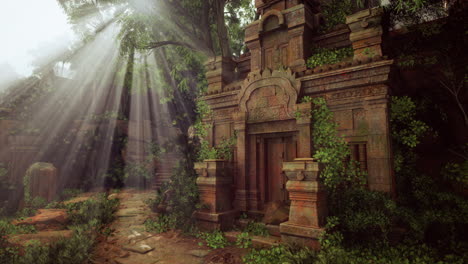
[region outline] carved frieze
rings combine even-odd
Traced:
[[[374,86],[362,88],[350,89],[345,91],[339,92],[330,93],[326,95],[327,100],[338,100],[350,98],[368,97],[373,96],[382,95],[386,95],[388,92],[388,87],[385,85],[376,85],[378,86]]]
[[[294,118],[293,114],[295,107],[300,87],[300,83],[295,77],[291,70],[283,71],[272,71],[268,70],[252,72],[244,82],[239,96],[239,107],[241,112],[249,113],[247,122],[251,123],[260,122],[264,122],[276,120],[285,120]]]

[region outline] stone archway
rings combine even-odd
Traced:
[[[241,112],[248,113],[247,122],[252,123],[294,119],[294,112],[300,88],[301,83],[295,79],[294,75],[290,69],[283,71],[278,70],[272,71],[265,69],[266,70],[250,73],[247,79],[243,83],[241,91],[238,96],[239,108]]]

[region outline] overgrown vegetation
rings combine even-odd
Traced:
[[[346,23],[346,16],[352,14],[355,1],[351,0],[333,0],[324,2],[321,6],[324,23],[320,26],[319,32],[324,33],[328,32],[338,25]]]
[[[416,168],[418,158],[415,149],[428,133],[435,133],[424,122],[418,119],[417,106],[409,97],[393,97],[390,114],[395,161],[398,199],[394,200],[386,194],[369,190],[364,188],[365,174],[358,170],[359,166],[355,163],[348,164],[350,154],[345,142],[337,133],[337,126],[324,99],[306,97],[303,101],[313,103],[313,109],[310,115],[305,117],[314,119],[313,129],[314,145],[316,152],[314,156],[324,165],[320,177],[328,188],[330,216],[327,220],[327,231],[321,239],[322,250],[315,254],[311,254],[303,260],[296,260],[290,257],[290,251],[283,248],[274,248],[264,251],[254,251],[245,259],[249,263],[283,263],[274,261],[283,257],[292,263],[464,263],[468,258],[466,251],[468,247],[465,230],[468,223],[468,204],[466,200],[452,192],[446,192],[436,180],[419,172]],[[452,167],[454,175],[461,175],[461,165]],[[296,113],[296,118],[303,118],[305,113]],[[282,255],[271,259],[267,257],[273,254]]]
[[[269,232],[264,223],[261,223],[253,221],[249,221],[247,225],[244,229],[243,232],[247,233],[254,236],[268,236],[269,234]]]
[[[17,245],[12,244],[8,241],[7,236],[11,235],[36,232],[33,226],[15,226],[6,221],[0,221],[0,263],[19,264],[28,264],[32,263],[45,264],[57,263],[62,264],[80,264],[85,263],[91,260],[91,252],[99,233],[103,234],[108,234],[103,228],[108,224],[112,222],[114,218],[114,213],[119,203],[118,199],[108,199],[106,194],[102,193],[91,199],[82,202],[69,204],[56,204],[55,207],[67,209],[70,222],[68,229],[72,230],[73,234],[71,238],[63,238],[49,245],[45,245],[33,240],[21,248]]]
[[[331,49],[317,47],[312,50],[313,55],[307,59],[307,68],[313,68],[324,65],[330,64],[334,64],[344,60],[345,59],[353,56],[354,52],[352,48],[348,47],[336,49]]]
[[[343,137],[337,134],[337,130],[338,124],[334,121],[333,114],[327,106],[325,99],[321,98],[312,98],[313,108],[311,112],[311,117],[314,121],[313,126],[313,141],[315,152],[313,157],[325,166],[320,173],[320,177],[328,188],[332,195],[341,193],[340,191],[345,189],[362,188],[366,181],[366,177],[365,172],[361,171],[357,162],[349,158],[351,153],[349,148]]]
[[[155,220],[151,219],[146,220],[144,224],[145,226],[146,231],[151,232],[159,233],[163,233],[168,231],[176,226],[176,220],[173,216],[161,214]]]
[[[224,233],[219,230],[214,230],[212,233],[208,232],[198,233],[197,237],[205,240],[207,246],[212,248],[214,249],[223,248],[227,246],[228,246],[229,242],[228,242],[226,237],[225,237]]]

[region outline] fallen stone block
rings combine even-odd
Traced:
[[[39,209],[36,215],[22,220],[16,220],[11,223],[17,225],[30,225],[34,226],[38,230],[59,230],[64,229],[68,222],[69,221],[67,211],[64,209]]]
[[[154,250],[154,248],[146,244],[139,244],[137,245],[128,245],[123,247],[123,249],[129,251],[141,254],[145,254],[153,250]]]
[[[71,230],[61,230],[59,231],[41,231],[37,233],[29,234],[25,234],[17,235],[9,237],[8,241],[13,244],[19,244],[24,246],[28,242],[32,240],[36,240],[40,242],[42,244],[51,244],[60,240],[61,239],[71,238],[73,235],[73,231]]]

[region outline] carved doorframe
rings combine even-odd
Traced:
[[[251,136],[255,134],[262,134],[292,132],[296,133],[298,142],[297,157],[310,157],[311,149],[311,139],[310,122],[304,118],[296,120],[294,114],[299,109],[303,111],[304,106],[297,104],[298,96],[300,92],[301,82],[297,80],[290,69],[283,71],[279,70],[273,71],[267,70],[251,72],[243,84],[238,97],[239,112],[233,114],[237,136],[237,182],[235,198],[235,207],[243,211],[259,211],[261,208],[258,175],[251,176],[256,173],[256,161],[262,153],[258,151],[249,151],[257,142],[257,138]]]

